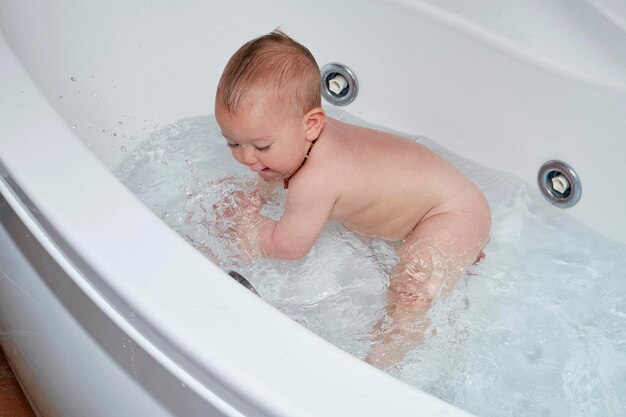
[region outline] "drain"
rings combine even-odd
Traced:
[[[573,206],[580,200],[582,193],[582,186],[579,177],[572,167],[564,162],[556,160],[552,160],[545,163],[539,171],[538,178],[538,185],[545,198],[552,204],[560,208],[568,208]]]
[[[356,98],[358,91],[358,81],[353,71],[345,65],[338,63],[329,63],[323,67],[321,71],[322,91],[322,95],[326,101],[334,105],[343,106],[350,104]]]

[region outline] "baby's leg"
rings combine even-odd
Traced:
[[[398,251],[400,260],[390,281],[386,316],[377,326],[379,342],[365,360],[383,370],[402,360],[407,352],[422,343],[425,330],[429,324],[426,318],[426,314],[439,290],[446,292],[452,288],[458,279],[477,258],[488,238],[490,222],[488,209],[485,213],[478,214],[457,212],[449,212],[433,215],[419,224],[407,238]]]

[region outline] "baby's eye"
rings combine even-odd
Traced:
[[[269,150],[271,145],[266,145],[268,146],[258,147],[260,146],[255,146],[256,149],[261,152],[264,152]]]
[[[234,143],[230,143],[228,141],[226,145],[230,148],[234,148],[238,146],[238,144]]]

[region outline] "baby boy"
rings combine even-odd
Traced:
[[[359,234],[402,242],[398,251],[399,261],[389,282],[387,317],[377,325],[378,342],[365,360],[381,368],[386,368],[402,359],[406,352],[419,344],[424,331],[426,313],[438,292],[453,285],[455,281],[477,258],[488,239],[491,217],[488,203],[479,189],[449,163],[430,150],[414,141],[387,133],[344,123],[327,116],[321,106],[321,82],[319,69],[312,53],[279,30],[245,43],[228,61],[218,85],[215,103],[216,118],[235,159],[257,173],[265,182],[278,183],[288,189],[284,212],[277,222],[261,216],[259,202],[244,202],[246,219],[240,221],[246,242],[267,258],[297,259],[306,255],[314,244],[328,219],[338,221]]]

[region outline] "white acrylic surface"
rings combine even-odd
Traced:
[[[243,42],[279,26],[311,49],[321,65],[337,60],[355,70],[362,90],[348,110],[362,119],[401,131],[424,135],[484,165],[513,173],[533,183],[543,161],[562,158],[577,170],[583,182],[583,198],[570,213],[615,240],[626,241],[625,196],[611,185],[626,180],[622,159],[626,151],[625,37],[618,3],[607,0],[546,3],[540,11],[524,3],[483,2],[483,7],[461,10],[463,2],[398,1],[344,2],[211,2],[194,0],[183,3],[66,0],[40,3],[0,1],[0,26],[17,59],[3,38],[0,49],[0,158],[10,175],[59,234],[97,274],[100,281],[92,282],[73,272],[73,265],[63,264],[74,283],[161,366],[207,402],[218,403],[226,415],[403,415],[458,415],[462,414],[335,349],[239,288],[150,214],[109,172],[134,145],[155,127],[186,117],[210,113],[216,81],[229,55]],[[20,339],[22,358],[45,384],[37,359],[26,355],[28,339]],[[121,382],[86,369],[84,378],[103,378],[107,385]],[[2,306],[3,320],[10,316],[4,309],[20,309],[20,305]],[[342,17],[337,22],[328,19],[327,9]],[[71,394],[71,385],[55,399]],[[50,358],[64,353],[50,348]],[[78,338],[67,342],[88,347]],[[48,236],[32,232],[44,242]],[[62,263],[63,254],[52,256]]]
[[[245,1],[212,3],[198,0],[190,0],[184,5],[66,0],[61,8],[49,3],[36,8],[20,2],[2,5],[1,23],[3,31],[48,99],[73,130],[108,167],[115,167],[125,153],[151,130],[180,119],[212,112],[212,100],[218,77],[228,57],[242,42],[280,26],[311,49],[321,66],[332,61],[344,62],[355,71],[362,87],[359,97],[348,109],[364,120],[401,131],[427,136],[484,165],[513,173],[534,184],[541,164],[559,158],[574,167],[583,181],[583,199],[570,212],[602,233],[623,242],[626,235],[626,222],[620,220],[626,197],[613,191],[609,178],[625,180],[620,156],[626,153],[626,117],[626,32],[613,22],[621,15],[619,6],[608,0],[536,3],[485,1],[469,5],[459,1],[393,0],[368,2],[314,3],[275,0],[261,13],[255,13],[258,3]],[[331,7],[342,22],[321,25]]]

